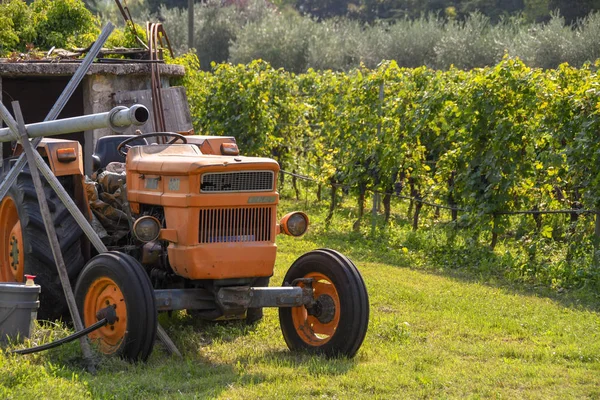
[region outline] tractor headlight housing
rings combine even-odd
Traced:
[[[287,214],[281,219],[280,224],[281,230],[284,234],[293,236],[298,237],[303,235],[307,231],[309,223],[309,218],[305,213],[301,212],[293,212]]]
[[[160,222],[157,218],[150,216],[144,216],[139,218],[134,222],[133,229],[133,233],[136,238],[137,239],[142,242],[148,242],[156,240],[159,236],[161,228]]]

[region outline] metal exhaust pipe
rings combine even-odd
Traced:
[[[111,111],[107,112],[75,117],[43,122],[28,124],[26,125],[27,133],[30,138],[50,136],[80,132],[97,129],[108,128],[116,132],[120,133],[126,130],[129,126],[133,125],[140,126],[147,122],[149,118],[149,111],[145,106],[137,104],[129,108],[121,106],[115,107]],[[15,140],[14,136],[9,128],[2,128],[0,131],[0,142],[5,142]]]

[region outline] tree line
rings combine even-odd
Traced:
[[[281,10],[292,9],[300,13],[312,16],[320,20],[337,17],[347,17],[365,22],[372,22],[376,20],[383,20],[390,21],[408,18],[413,19],[423,15],[432,14],[443,16],[449,19],[463,19],[470,14],[477,11],[489,17],[492,21],[497,22],[504,18],[521,15],[531,22],[544,22],[549,21],[552,11],[559,11],[564,17],[568,24],[573,23],[594,11],[600,10],[600,0],[581,0],[577,1],[567,0],[273,0],[269,2]],[[147,0],[150,12],[158,12],[162,4],[170,8],[187,8],[187,0]],[[231,0],[220,3],[229,4],[246,5],[248,1]],[[86,0],[95,2],[99,0]]]

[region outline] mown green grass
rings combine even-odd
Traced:
[[[184,355],[183,360],[170,357],[159,343],[147,364],[131,365],[114,358],[99,358],[99,371],[95,376],[85,372],[77,342],[48,352],[29,356],[0,356],[0,398],[225,398],[238,399],[261,398],[511,398],[600,398],[600,302],[593,289],[561,290],[517,282],[506,274],[506,266],[518,259],[514,245],[508,240],[492,252],[482,244],[469,244],[463,233],[451,239],[446,231],[433,227],[412,233],[402,218],[396,218],[393,231],[379,228],[372,237],[367,220],[361,233],[351,233],[353,210],[341,208],[330,227],[324,224],[325,207],[302,202],[284,201],[283,209],[301,209],[308,206],[314,224],[311,232],[301,239],[278,237],[279,253],[272,285],[280,284],[287,268],[302,253],[320,247],[337,248],[350,256],[358,266],[367,284],[371,307],[370,325],[364,344],[354,359],[330,359],[288,352],[279,328],[277,310],[269,309],[260,323],[250,328],[241,322],[211,323],[195,321],[184,312],[161,316],[161,322]],[[65,336],[65,328],[42,326],[35,330],[34,341]]]

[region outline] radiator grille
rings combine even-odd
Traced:
[[[238,208],[214,209],[200,209],[199,234],[199,243],[253,242],[265,242],[272,241],[272,232],[271,225],[274,207],[240,207]]]
[[[273,171],[241,171],[237,172],[209,173],[203,174],[201,180],[201,192],[242,192],[273,191],[274,174]]]

